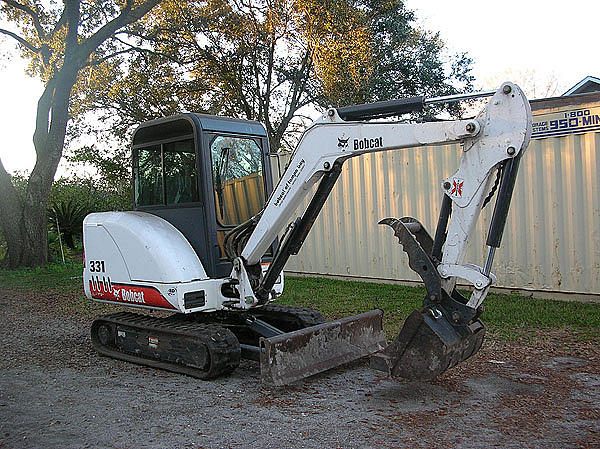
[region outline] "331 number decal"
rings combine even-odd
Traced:
[[[93,260],[89,262],[90,266],[89,270],[91,271],[89,272],[105,272],[105,262],[102,260]]]

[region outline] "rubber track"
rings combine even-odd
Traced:
[[[139,364],[171,371],[202,379],[209,379],[229,374],[236,369],[240,362],[241,352],[239,342],[233,333],[227,329],[219,326],[186,321],[172,320],[127,312],[121,312],[113,314],[101,316],[92,323],[92,342],[95,349],[102,354],[111,357]],[[198,339],[200,344],[205,346],[209,355],[209,368],[205,370],[190,366],[143,357],[114,348],[102,346],[94,335],[94,331],[101,321],[127,326],[155,333],[159,336],[162,334],[179,335]]]

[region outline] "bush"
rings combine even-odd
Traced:
[[[83,220],[89,213],[113,210],[125,210],[130,208],[130,196],[129,189],[124,188],[119,190],[106,188],[102,182],[91,178],[82,178],[73,177],[69,178],[61,178],[54,182],[50,195],[49,204],[47,213],[49,226],[49,257],[56,258],[62,257],[60,245],[62,242],[62,251],[69,260],[73,254],[81,250],[81,241]],[[58,239],[59,231],[62,241]]]
[[[104,182],[90,178],[85,178],[71,177],[69,178],[61,178],[55,181],[50,192],[49,202],[50,208],[55,207],[60,207],[61,202],[66,204],[70,202],[80,206],[90,212],[96,212],[114,210],[127,210],[131,208],[131,193],[129,185],[126,186],[114,187],[107,186]]]
[[[82,235],[82,227],[84,219],[90,211],[86,205],[79,202],[73,198],[66,201],[51,204],[48,210],[48,219],[50,227],[64,237],[64,242],[70,249],[74,250],[75,246],[74,237]]]
[[[129,183],[124,182],[119,185],[88,177],[70,176],[72,177],[62,177],[54,182],[50,192],[47,212],[48,222],[48,244],[50,260],[62,260],[62,254],[67,258],[71,259],[81,252],[82,247],[81,242],[83,220],[88,213],[115,210],[127,210],[131,208],[131,196]],[[22,200],[25,195],[27,187],[28,174],[24,172],[17,172],[11,175],[13,184]],[[7,250],[7,243],[0,226],[0,262],[5,258]],[[60,229],[60,240],[58,233]]]

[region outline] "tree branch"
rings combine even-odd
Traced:
[[[4,34],[9,36],[13,38],[23,46],[32,52],[36,54],[40,53],[40,49],[34,46],[26,40],[20,36],[15,33],[8,30],[2,29],[0,29],[0,34]]]
[[[14,8],[22,11],[29,15],[32,19],[33,24],[40,40],[44,40],[46,37],[46,33],[40,22],[39,13],[33,10],[33,9],[26,5],[21,4],[13,0],[2,0],[8,5]]]
[[[80,0],[63,0],[65,5],[63,15],[66,16],[66,35],[64,39],[65,46],[63,63],[60,72],[65,74],[69,73],[72,77],[84,65],[77,59],[77,51],[79,47],[78,42],[79,21],[81,16],[80,9]]]
[[[135,9],[131,9],[132,5],[132,0],[127,0],[125,7],[117,17],[106,24],[90,37],[81,43],[79,57],[81,61],[85,61],[93,51],[97,48],[119,29],[136,21],[142,17],[162,0],[147,0]]]
[[[59,19],[54,26],[52,32],[51,31],[51,36],[55,36],[54,35],[66,22],[66,13],[64,9]]]
[[[39,158],[41,149],[44,148],[47,139],[49,126],[49,116],[52,105],[52,100],[54,89],[56,82],[56,78],[50,79],[38,101],[36,116],[36,125],[33,137],[34,145],[37,155]]]
[[[117,32],[113,38],[113,39],[125,46],[130,48],[129,49],[121,52],[118,52],[103,59],[107,59],[120,53],[128,52],[133,51],[144,54],[147,54],[168,59],[169,61],[180,64],[185,64],[185,62],[171,56],[171,55],[161,52],[157,52],[153,50],[145,48],[140,47],[129,43],[117,37],[116,34],[122,34]]]
[[[105,56],[99,59],[93,59],[86,64],[86,67],[99,65],[108,60],[112,58],[121,54],[129,53],[136,50],[135,48],[129,48],[129,49],[118,51]]]

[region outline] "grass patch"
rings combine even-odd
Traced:
[[[291,305],[300,305],[320,310],[327,319],[335,319],[364,312],[376,308],[384,310],[384,327],[387,335],[395,335],[400,331],[404,320],[414,309],[419,308],[425,295],[425,289],[421,287],[413,287],[352,281],[346,281],[315,277],[285,277],[284,295],[276,302]]]
[[[287,277],[285,291],[280,300],[284,304],[303,305],[321,310],[325,316],[332,319],[363,312],[375,308],[384,310],[384,328],[388,336],[395,336],[399,331],[405,318],[415,309],[420,307],[425,294],[425,288],[329,279],[325,278]],[[498,337],[514,340],[522,338],[526,329],[546,329],[571,331],[584,340],[600,338],[600,304],[539,299],[517,295],[489,294],[485,302],[486,310],[482,319]]]
[[[83,262],[67,261],[66,263],[52,262],[43,267],[35,268],[21,268],[14,270],[0,270],[0,288],[25,292],[40,293],[35,297],[35,303],[29,304],[23,304],[25,308],[32,306],[39,308],[51,307],[50,312],[63,316],[81,319],[89,319],[101,314],[110,313],[125,309],[117,306],[100,303],[90,300],[83,294],[82,276]]]
[[[52,262],[43,267],[33,268],[21,268],[14,270],[0,270],[0,288],[19,290],[50,291],[73,291],[78,290],[82,291],[82,278],[83,264],[80,262],[66,262],[65,264]]]
[[[285,292],[277,303],[310,307],[320,310],[329,319],[335,319],[367,311],[377,307],[385,311],[384,326],[387,335],[392,338],[399,332],[407,315],[421,306],[426,290],[422,287],[415,287],[340,280],[316,277],[286,277]],[[575,334],[576,339],[591,340],[600,338],[600,304],[537,299],[517,295],[489,294],[485,302],[486,308],[483,318],[495,337],[516,340],[523,338],[538,338],[533,330],[561,330]],[[69,262],[65,264],[52,263],[42,268],[23,268],[16,270],[0,270],[0,288],[27,291],[39,291],[47,293],[70,293],[67,303],[58,305],[61,309],[65,307],[68,315],[89,315],[113,311],[115,306],[102,305],[88,300],[83,296],[81,275],[83,267],[81,262]]]

